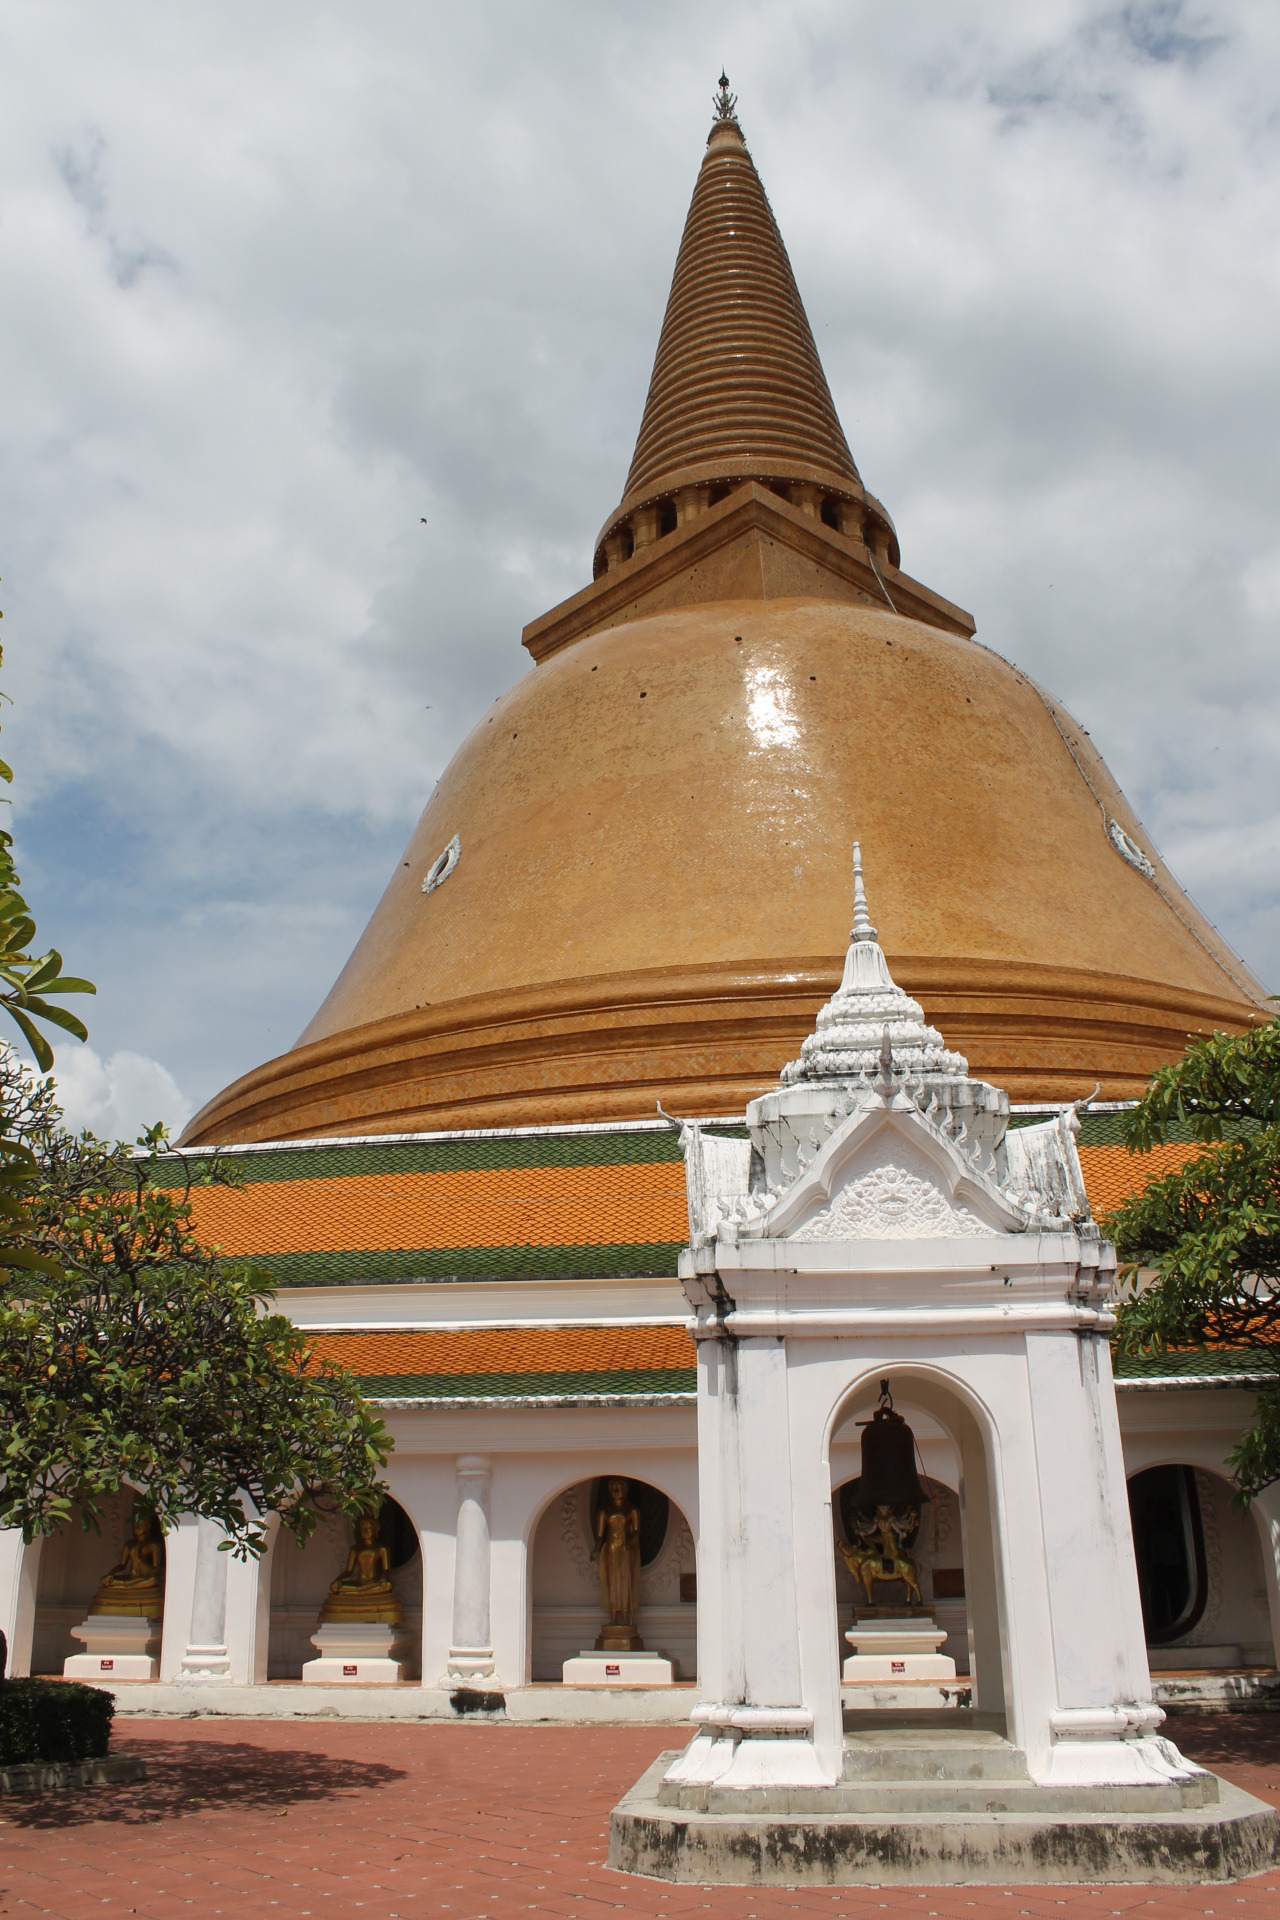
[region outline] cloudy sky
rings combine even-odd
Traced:
[[[0,588],[20,864],[44,936],[98,983],[90,1050],[59,1050],[70,1112],[108,1132],[184,1117],[226,1081],[291,1044],[342,964],[451,748],[524,665],[520,626],[587,580],[594,532],[620,493],[721,62],[781,224],[855,458],[898,522],[905,568],[977,615],[980,636],[1048,683],[1089,727],[1167,858],[1254,969],[1280,986],[1280,284],[1280,10],[1240,0],[1096,7],[1079,0],[647,0],[643,8],[610,0],[269,0],[0,0]]]

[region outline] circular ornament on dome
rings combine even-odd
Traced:
[[[460,838],[456,833],[444,850],[430,866],[422,882],[422,890],[424,894],[429,894],[436,890],[449,876],[457,866],[460,856]]]
[[[1155,879],[1154,866],[1139,846],[1114,818],[1108,815],[1106,819],[1106,833],[1111,844],[1125,861],[1149,879]]]

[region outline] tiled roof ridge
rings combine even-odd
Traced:
[[[672,1123],[662,1118],[608,1122],[579,1122],[492,1128],[450,1129],[382,1134],[328,1135],[276,1141],[200,1145],[187,1148],[174,1147],[159,1158],[180,1161],[210,1157],[250,1156],[313,1149],[388,1146],[456,1141],[531,1138],[548,1136],[624,1134],[673,1131]],[[691,1117],[688,1122],[708,1130],[718,1127],[745,1128],[745,1116]]]

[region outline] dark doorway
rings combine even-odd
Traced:
[[[1148,1645],[1159,1646],[1175,1640],[1192,1630],[1204,1611],[1207,1584],[1201,1514],[1194,1470],[1184,1465],[1166,1465],[1142,1471],[1129,1480],[1128,1492],[1145,1632]]]

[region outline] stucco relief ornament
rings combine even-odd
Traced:
[[[940,1237],[960,1237],[990,1233],[990,1228],[963,1207],[954,1207],[933,1183],[902,1167],[887,1164],[871,1169],[842,1190],[829,1208],[824,1209],[788,1237],[798,1241]]]
[[[924,1090],[933,1079],[963,1079],[969,1074],[966,1058],[948,1049],[940,1032],[926,1023],[922,1007],[894,983],[869,914],[864,886],[860,842],[853,843],[854,919],[840,987],[818,1014],[815,1031],[803,1042],[799,1058],[784,1067],[781,1077],[783,1086],[832,1080],[867,1083],[878,1070],[886,1030],[894,1072],[902,1082]]]
[[[1155,880],[1155,868],[1140,846],[1112,816],[1107,815],[1105,821],[1107,837],[1113,847],[1125,861],[1149,879]]]

